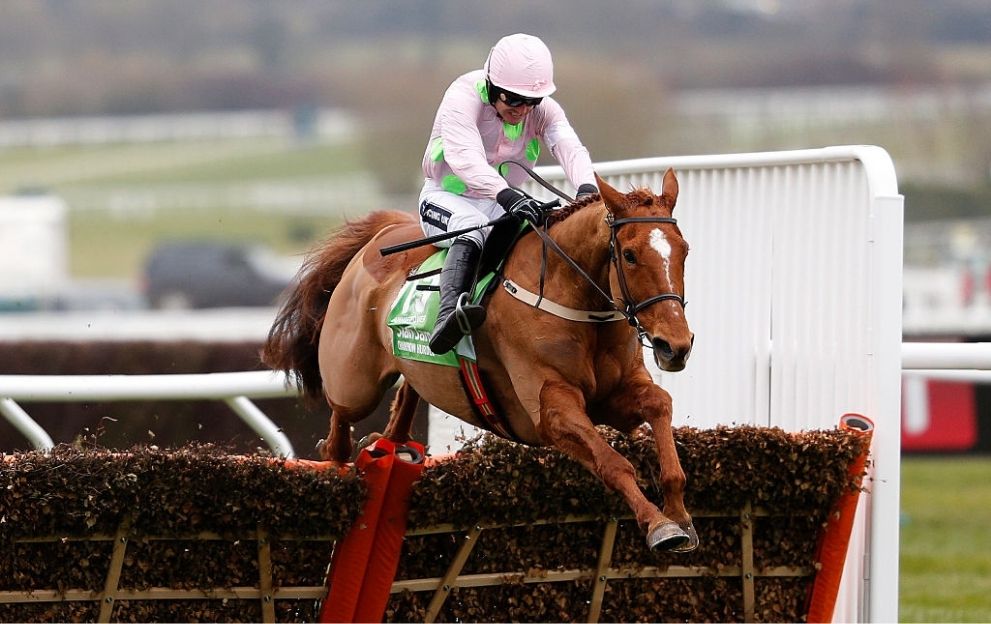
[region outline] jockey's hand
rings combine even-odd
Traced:
[[[504,209],[508,213],[519,219],[528,221],[532,226],[537,227],[541,226],[544,221],[544,214],[541,208],[542,204],[538,201],[513,188],[508,188],[499,192],[496,197],[497,201]]]
[[[578,201],[589,195],[595,194],[599,192],[596,186],[588,183],[584,183],[578,187],[576,196],[575,200]]]

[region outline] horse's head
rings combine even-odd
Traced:
[[[684,267],[689,248],[672,216],[678,193],[678,181],[670,168],[664,175],[662,192],[659,196],[646,189],[640,189],[624,194],[611,187],[602,178],[597,178],[601,196],[610,216],[612,268],[610,282],[614,299],[621,299],[626,310],[635,320],[639,334],[653,349],[655,361],[663,371],[679,371],[684,368],[691,351],[694,337],[689,328],[684,309]]]

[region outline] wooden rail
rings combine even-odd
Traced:
[[[754,518],[777,515],[761,508],[753,509],[748,504],[737,513],[741,534],[741,565],[715,568],[673,565],[659,566],[613,567],[612,560],[619,522],[630,518],[597,518],[589,516],[572,516],[556,520],[542,520],[526,523],[478,523],[466,529],[458,529],[451,525],[438,525],[408,530],[407,537],[460,533],[460,543],[445,573],[438,577],[397,580],[393,584],[391,592],[433,592],[424,620],[434,622],[452,591],[457,588],[592,580],[587,622],[597,622],[600,617],[606,586],[610,581],[640,578],[736,577],[742,581],[744,621],[754,621],[755,605],[754,579],[776,577],[810,577],[815,573],[811,568],[790,566],[758,567],[754,565],[753,548]],[[115,602],[122,600],[180,600],[199,599],[260,601],[262,622],[276,622],[275,601],[298,599],[322,600],[327,594],[326,586],[273,586],[271,540],[263,526],[251,533],[231,537],[209,532],[173,537],[140,537],[144,541],[218,541],[238,539],[257,542],[258,586],[181,589],[158,587],[140,590],[119,587],[121,575],[131,535],[130,520],[124,519],[114,534],[69,537],[57,536],[22,538],[15,543],[49,543],[71,541],[113,541],[113,547],[102,591],[43,589],[19,591],[0,591],[0,603],[27,603],[73,601],[100,602],[98,622],[110,622]],[[512,571],[475,574],[462,574],[482,533],[490,530],[543,525],[600,522],[603,528],[596,565],[590,568],[540,571],[536,573]],[[334,541],[328,536],[283,536],[273,541]],[[694,517],[735,517],[728,513],[701,512]]]

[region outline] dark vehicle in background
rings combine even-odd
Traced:
[[[279,257],[266,247],[248,244],[210,241],[178,241],[164,243],[155,248],[149,256],[144,269],[144,289],[150,307],[158,309],[179,309],[233,307],[270,306],[276,304],[282,291],[290,284],[300,263],[292,258]]]

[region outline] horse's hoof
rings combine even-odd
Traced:
[[[681,526],[682,530],[688,535],[689,540],[685,544],[670,549],[670,552],[679,553],[685,553],[693,551],[698,547],[699,543],[698,535],[692,523],[688,523],[687,526]]]
[[[328,459],[324,455],[324,450],[326,446],[326,439],[319,439],[315,445],[314,450],[317,456],[325,460]]]
[[[647,538],[647,545],[653,551],[673,551],[678,552],[678,548],[684,548],[690,541],[690,537],[675,521],[666,521],[654,527],[648,531]]]

